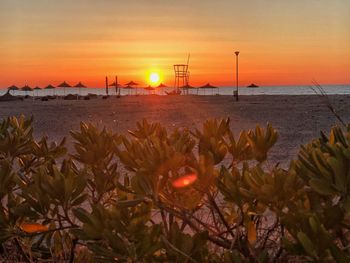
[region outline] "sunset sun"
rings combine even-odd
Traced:
[[[158,84],[160,81],[160,77],[158,73],[153,72],[153,73],[150,74],[149,78],[150,84]]]

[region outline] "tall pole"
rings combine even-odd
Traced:
[[[237,51],[235,52],[236,58],[236,94],[235,92],[236,101],[240,100],[238,98],[238,59],[239,51]]]
[[[121,87],[118,87],[118,95],[120,98],[121,92]]]
[[[116,75],[115,77],[115,87],[116,97],[118,94],[118,79]]]
[[[108,96],[108,79],[107,75],[105,79],[106,89],[106,96]]]

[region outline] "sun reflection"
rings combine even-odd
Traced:
[[[177,179],[172,182],[173,187],[178,188],[183,188],[189,186],[194,183],[197,179],[197,175],[195,174],[187,174]]]

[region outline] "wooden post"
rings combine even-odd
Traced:
[[[121,96],[121,88],[119,86],[118,91],[119,89],[119,94],[117,95]]]
[[[115,77],[115,87],[116,95],[118,95],[118,79],[116,75]]]
[[[235,52],[236,58],[236,90],[235,94],[236,100],[237,101],[239,100],[238,93],[238,59],[239,51],[237,51]]]
[[[105,79],[106,87],[106,94],[108,97],[108,79],[107,75]]]

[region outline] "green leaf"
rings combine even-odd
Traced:
[[[297,236],[299,241],[303,247],[306,252],[311,256],[315,257],[317,254],[315,248],[313,244],[306,234],[302,232],[298,232]]]
[[[122,207],[134,207],[143,202],[144,202],[144,198],[138,198],[140,199],[126,200],[118,201],[117,204],[117,206]]]
[[[72,206],[76,206],[82,204],[86,199],[87,201],[88,196],[87,194],[83,194],[81,195],[74,200],[73,201],[71,204]]]
[[[310,179],[309,184],[313,190],[322,195],[331,195],[335,192],[334,191],[329,183],[325,180],[313,178],[314,179]]]
[[[81,222],[86,223],[91,223],[90,216],[91,215],[84,210],[85,209],[79,208],[75,208],[77,209],[73,209],[73,213]]]

